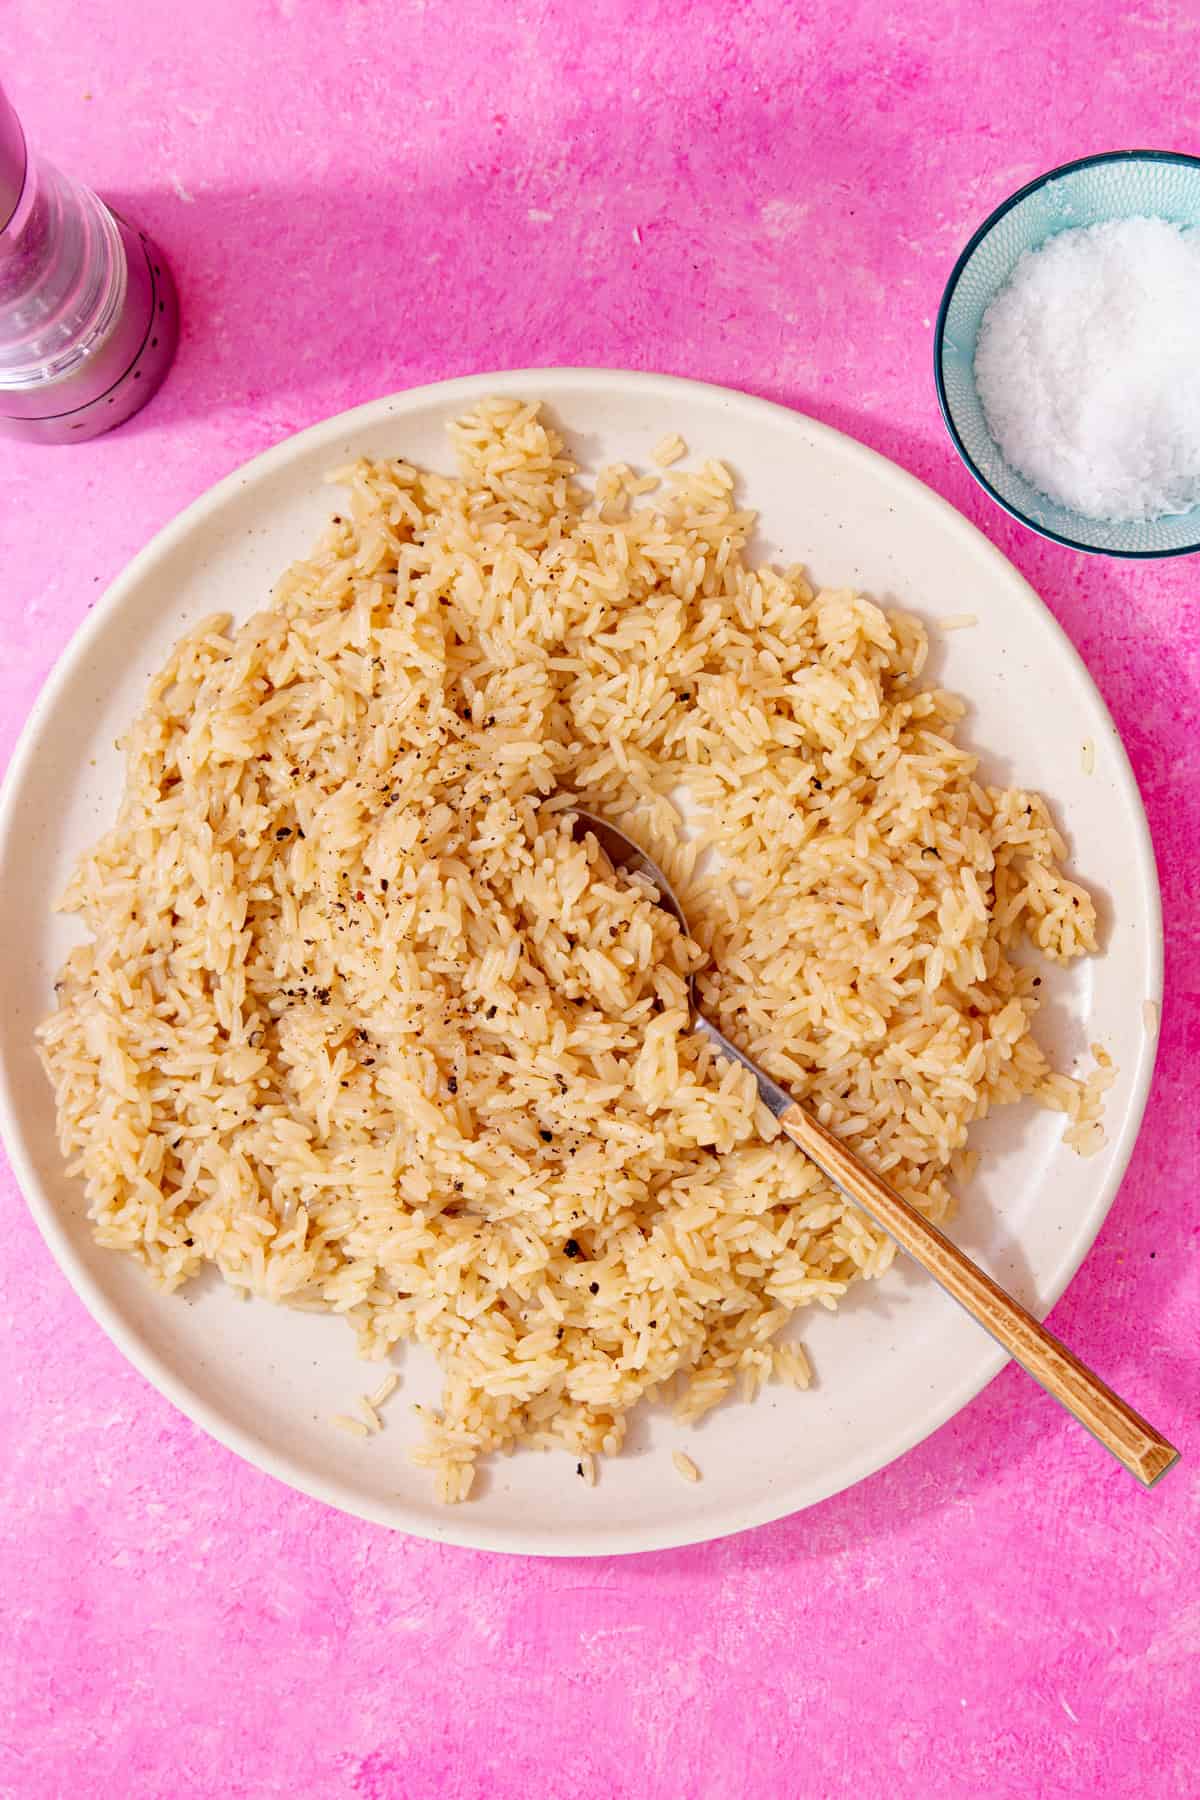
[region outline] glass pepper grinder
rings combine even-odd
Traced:
[[[144,234],[108,209],[97,196],[28,151],[16,114],[0,88],[0,433],[42,443],[84,442],[124,422],[153,395],[170,366],[178,338],[178,303],[170,270],[157,246]]]

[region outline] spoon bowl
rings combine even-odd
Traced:
[[[662,871],[634,841],[611,823],[585,811],[575,810],[574,835],[582,840],[591,835],[614,868],[633,877],[645,877],[656,891],[658,901],[676,920],[685,937],[692,938],[682,906]],[[780,1118],[797,1104],[791,1095],[745,1054],[707,1017],[697,1003],[694,970],[688,977],[689,1002],[694,1023],[726,1057],[739,1062],[753,1073],[758,1084],[760,1097],[774,1116]]]

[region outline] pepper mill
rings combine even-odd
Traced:
[[[110,209],[94,194],[28,151],[18,118],[0,88],[0,432],[29,441],[48,443],[84,442],[120,424],[141,408],[161,384],[173,358],[178,336],[178,302],[168,265],[154,242]]]

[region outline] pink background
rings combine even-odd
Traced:
[[[0,733],[6,753],[53,660],[106,584],[147,538],[217,477],[298,427],[397,387],[477,370],[537,364],[612,364],[694,375],[771,396],[844,428],[912,469],[976,520],[1030,578],[1078,643],[1126,738],[1158,845],[1167,932],[1167,997],[1157,1078],[1133,1165],[1095,1249],[1053,1317],[1065,1336],[1173,1436],[1191,1460],[1147,1497],[1014,1370],[931,1440],[855,1490],[771,1528],[686,1552],[591,1564],[507,1560],[428,1546],[336,1515],[244,1466],[176,1414],[111,1349],[50,1260],[7,1173],[0,1184],[0,1794],[17,1798],[300,1795],[384,1797],[922,1795],[1196,1795],[1200,1644],[1198,1141],[1193,1073],[1200,1050],[1200,614],[1196,559],[1153,565],[1087,560],[1028,536],[986,504],[956,460],[938,420],[930,366],[931,321],[956,251],[991,205],[1047,165],[1091,151],[1142,143],[1200,151],[1196,7],[1089,0],[1034,15],[1018,2],[815,5],[687,0],[206,0],[202,3],[6,0],[2,74],[35,142],[160,235],[183,290],[185,337],[169,385],[140,419],[110,439],[70,450],[0,449]]]

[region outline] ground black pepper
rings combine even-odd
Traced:
[[[577,1259],[582,1253],[579,1245],[574,1238],[569,1238],[564,1245],[564,1254],[571,1259]]]

